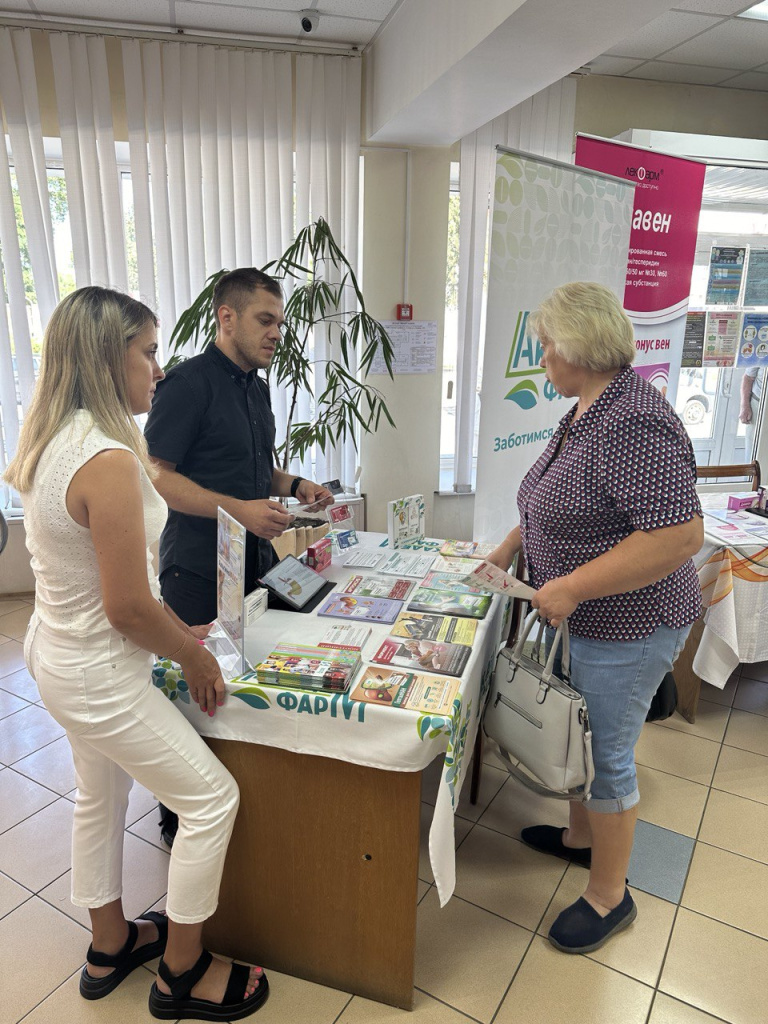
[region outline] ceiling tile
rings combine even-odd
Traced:
[[[765,63],[765,57],[768,52],[768,22],[732,19],[724,22],[700,36],[669,51],[664,56],[665,60],[714,67],[731,67],[740,70],[747,70]]]
[[[628,73],[625,77],[675,82],[686,84],[715,85],[734,74],[733,70],[700,66],[687,65],[656,61],[649,61],[633,71]]]
[[[46,16],[63,17],[88,23],[101,22],[137,24],[168,27],[170,23],[170,5],[168,0],[132,0],[128,3],[124,0],[79,0],[34,0],[35,10],[44,20]],[[5,0],[0,0],[1,5]]]
[[[635,58],[630,58],[607,56],[600,56],[589,60],[588,65],[593,74],[618,76],[622,76],[634,68],[638,67],[640,62]]]
[[[26,0],[0,0],[0,14],[20,14],[26,17],[33,16],[34,13]]]
[[[741,13],[755,4],[757,0],[748,1],[744,0],[677,0],[672,6],[676,9],[729,16]]]
[[[768,91],[768,73],[750,72],[739,75],[722,83],[723,87],[749,90],[754,91]]]
[[[657,56],[663,52],[718,24],[721,19],[695,14],[669,11],[649,23],[626,39],[611,46],[607,54],[650,59]]]

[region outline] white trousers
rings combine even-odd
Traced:
[[[72,844],[72,903],[94,910],[121,897],[124,828],[129,794],[134,779],[155,794],[163,804],[179,815],[179,827],[170,858],[166,911],[172,921],[183,924],[201,923],[215,912],[226,852],[239,803],[238,785],[186,719],[151,682],[152,656],[112,630],[85,640],[69,638],[46,627],[33,614],[24,644],[27,666],[52,717],[66,730],[73,754],[77,785]]]

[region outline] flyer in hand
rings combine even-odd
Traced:
[[[347,594],[355,594],[362,596],[382,597],[394,600],[404,600],[409,596],[416,585],[415,580],[403,578],[395,578],[391,576],[374,574],[366,576],[359,574],[350,577],[343,587],[343,592]]]
[[[380,664],[397,666],[416,671],[436,672],[449,675],[460,676],[465,669],[471,653],[470,647],[453,643],[428,640],[403,640],[391,635],[382,644],[371,660]]]
[[[383,705],[408,709],[430,714],[449,715],[453,710],[453,703],[458,693],[460,681],[452,679],[442,679],[410,672],[376,668],[371,666],[366,669],[349,695],[352,699]]]
[[[446,615],[465,617],[480,619],[484,618],[491,606],[492,599],[490,595],[462,594],[451,591],[442,591],[423,589],[418,589],[408,605],[409,611],[431,612]]]
[[[403,607],[403,602],[382,598],[359,596],[333,592],[317,611],[318,616],[336,617],[390,624],[394,622]]]
[[[529,600],[537,593],[534,589],[498,567],[485,561],[479,561],[466,576],[465,582],[471,585],[509,597]]]
[[[343,692],[347,690],[361,662],[359,651],[330,650],[319,647],[289,644],[279,644],[254,670],[253,674],[261,681],[272,685]]]
[[[477,624],[474,620],[466,618],[461,619],[450,616],[427,614],[410,610],[402,612],[391,631],[393,636],[419,640],[424,639],[444,641],[466,645],[471,647],[476,634]]]

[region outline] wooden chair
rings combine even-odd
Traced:
[[[761,475],[760,466],[757,460],[750,463],[713,466],[714,465],[697,466],[696,473],[697,479],[718,478],[751,477],[751,490],[756,490],[760,487]]]

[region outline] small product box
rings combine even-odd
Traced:
[[[320,572],[331,564],[332,550],[332,540],[328,537],[324,537],[308,546],[306,550],[306,560],[308,566],[318,572]]]
[[[245,627],[252,625],[258,618],[266,612],[268,600],[268,590],[259,587],[245,597],[244,604],[244,623]]]
[[[758,493],[751,491],[749,492],[736,492],[728,495],[728,509],[732,511],[738,511],[742,509],[752,507],[758,503]]]

